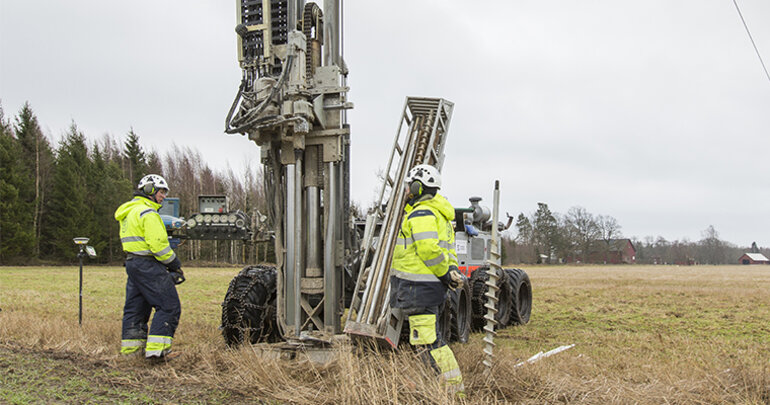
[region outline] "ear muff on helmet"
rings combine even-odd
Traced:
[[[150,183],[143,186],[142,190],[144,193],[145,194],[151,196],[155,194],[155,190],[156,191],[153,183]]]
[[[418,196],[422,194],[423,190],[423,186],[421,182],[415,180],[415,181],[411,182],[409,188],[410,194],[413,196]]]

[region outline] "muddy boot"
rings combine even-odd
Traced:
[[[159,356],[149,356],[145,359],[152,364],[158,364],[165,363],[178,358],[182,357],[182,352],[174,351],[173,352],[169,350],[165,352]]]

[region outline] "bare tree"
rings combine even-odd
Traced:
[[[602,235],[598,224],[596,218],[583,207],[576,206],[569,209],[564,218],[563,224],[565,235],[572,249],[572,254],[584,261],[588,260],[589,255],[593,244]]]
[[[608,241],[622,237],[621,228],[622,228],[614,217],[607,215],[599,215],[596,219],[597,224],[601,239],[608,242]]]
[[[104,133],[101,138],[95,142],[95,147],[98,147],[102,153],[105,160],[110,161],[120,162],[122,159],[122,150],[120,145],[114,136],[108,133]]]
[[[720,264],[726,262],[726,246],[724,242],[719,239],[719,234],[716,230],[713,225],[709,225],[701,234],[702,238],[699,244],[701,254],[699,256],[699,260],[708,264]]]
[[[614,217],[607,215],[599,215],[596,219],[600,237],[604,244],[604,246],[602,246],[606,261],[608,255],[611,248],[612,241],[622,237],[621,227]]]

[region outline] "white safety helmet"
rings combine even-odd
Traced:
[[[155,195],[156,192],[161,189],[169,190],[168,184],[165,179],[161,176],[156,174],[148,174],[141,179],[137,187],[140,190],[145,194],[150,196]]]
[[[414,167],[409,171],[405,180],[408,185],[415,181],[419,181],[423,186],[431,188],[441,188],[441,176],[438,170],[432,166],[427,164],[421,164]]]

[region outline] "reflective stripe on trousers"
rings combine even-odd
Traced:
[[[459,366],[449,346],[445,345],[430,351],[431,357],[433,358],[449,388],[454,393],[464,392],[464,386]]]
[[[449,390],[459,397],[464,397],[464,386],[459,366],[453,353],[440,334],[438,329],[437,318],[441,311],[440,307],[430,307],[426,308],[414,308],[406,309],[410,330],[410,345],[419,346],[429,349],[429,359],[422,356],[424,361],[438,369],[439,373],[445,381]]]
[[[145,351],[145,356],[149,358],[150,357],[161,357],[169,352],[172,344],[173,337],[165,336],[149,335],[147,341]]]
[[[138,351],[143,348],[144,348],[146,340],[142,339],[123,339],[121,343],[121,348],[120,353],[125,355],[134,353]]]

